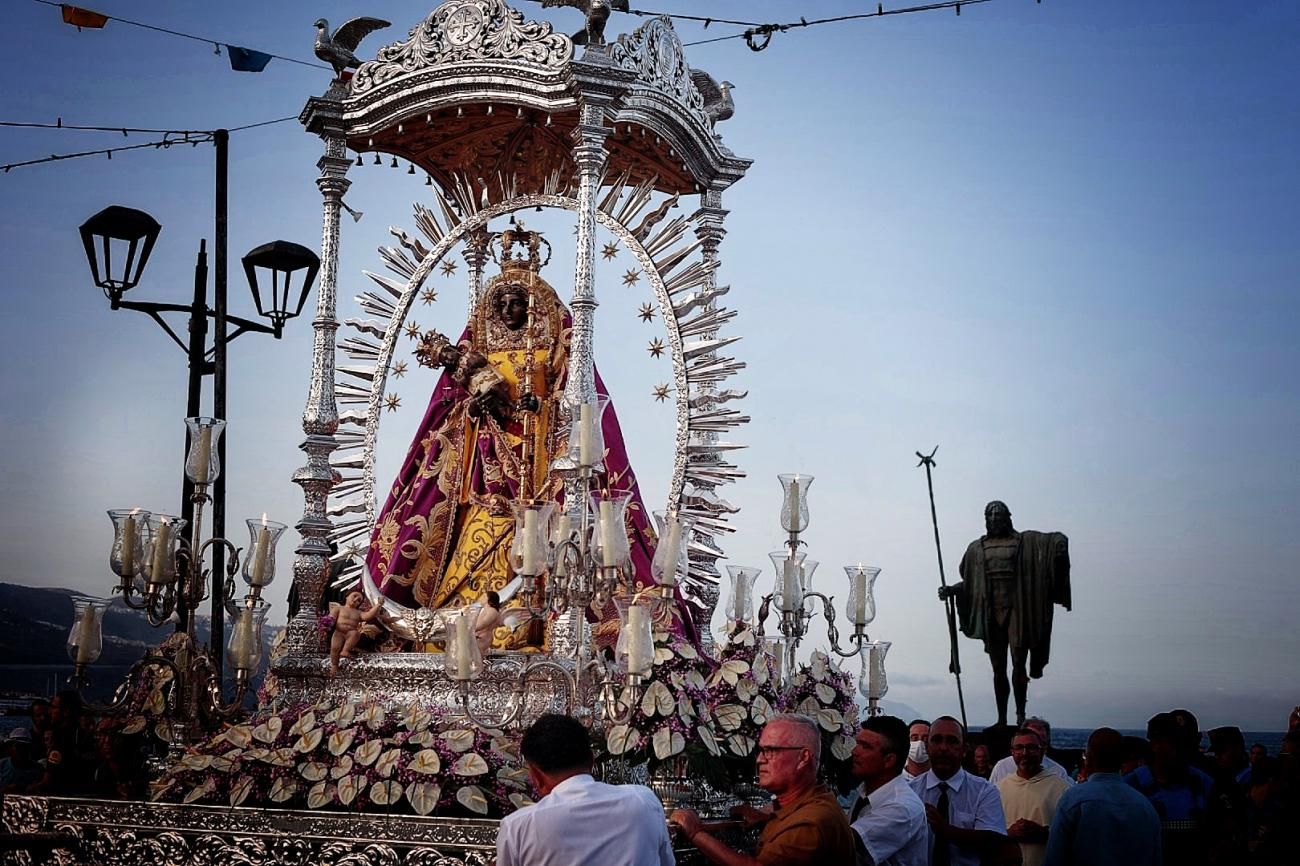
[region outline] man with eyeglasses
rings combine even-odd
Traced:
[[[1040,717],[1029,717],[1024,723],[1023,727],[1028,727],[1037,732],[1043,745],[1042,769],[1060,778],[1070,785],[1075,784],[1067,768],[1052,758],[1051,729],[1050,723]],[[1009,755],[996,762],[987,779],[995,785],[999,784],[1003,779],[1016,774],[1018,766],[1013,756]]]
[[[1071,786],[1044,767],[1044,744],[1035,728],[1025,725],[1012,738],[1011,752],[1017,768],[1016,773],[1001,780],[997,785],[1008,827],[1006,833],[1020,845],[1023,866],[1041,866],[1045,855],[1048,832],[1060,797]]]
[[[834,795],[817,781],[821,747],[820,730],[816,722],[802,715],[775,715],[764,728],[759,739],[757,762],[758,784],[776,796],[771,812],[738,806],[738,813],[749,823],[764,823],[754,856],[733,850],[702,827],[699,817],[691,810],[681,809],[673,811],[669,820],[679,827],[684,837],[697,847],[710,863],[720,866],[828,866],[854,863],[855,849],[849,824]]]

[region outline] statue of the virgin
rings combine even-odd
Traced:
[[[422,363],[443,368],[422,421],[377,520],[366,558],[372,578],[385,596],[407,607],[441,608],[467,606],[505,588],[514,577],[509,555],[515,525],[510,504],[519,499],[563,500],[563,478],[551,469],[554,456],[565,453],[568,432],[561,420],[561,402],[567,373],[571,318],[552,287],[539,275],[541,235],[512,228],[501,234],[501,273],[486,284],[468,326],[455,346],[434,331],[426,335],[417,353]],[[606,450],[600,488],[633,493],[626,520],[636,587],[653,586],[650,568],[655,540],[612,403],[603,416],[602,429]],[[527,643],[526,630],[502,625],[494,638],[497,647],[521,647]],[[677,616],[683,630],[691,633],[690,616]],[[608,396],[598,371],[595,376],[597,393]],[[515,244],[526,247],[527,255],[511,256]]]

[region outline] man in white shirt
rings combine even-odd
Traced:
[[[1005,835],[1006,824],[998,791],[992,784],[963,770],[965,732],[961,723],[951,716],[941,716],[931,723],[928,747],[931,769],[909,783],[925,805],[930,832],[930,866],[980,866],[982,854],[995,851],[1010,842]]]
[[[587,730],[579,721],[567,716],[549,714],[539,717],[522,737],[521,748],[531,781],[542,798],[535,804],[504,817],[498,830],[496,866],[574,866],[593,863],[602,866],[672,866],[675,862],[662,805],[650,789],[637,785],[610,785],[592,780],[593,757]]]
[[[926,866],[928,854],[928,832],[924,805],[912,789],[902,771],[908,752],[908,726],[894,716],[876,716],[866,719],[857,735],[851,758],[851,773],[862,783],[850,808],[851,825],[867,861],[875,866]]]
[[[1048,833],[1060,796],[1071,787],[1062,779],[1046,771],[1042,765],[1043,747],[1040,735],[1032,728],[1025,726],[1013,736],[1011,749],[1017,768],[1016,774],[1006,777],[997,784],[1008,826],[1006,833],[1020,845],[1023,866],[1041,866],[1045,856]]]
[[[1029,717],[1023,726],[1035,730],[1043,741],[1043,752],[1042,769],[1051,774],[1065,780],[1068,784],[1073,785],[1074,781],[1065,767],[1047,756],[1047,751],[1051,746],[1050,724],[1046,720],[1036,717]],[[1007,756],[996,763],[990,773],[989,780],[992,784],[996,785],[1003,779],[1016,773],[1017,767],[1013,756]]]

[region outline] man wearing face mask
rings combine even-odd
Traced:
[[[904,770],[905,774],[911,779],[922,775],[930,769],[930,761],[926,743],[929,736],[930,724],[927,720],[915,719],[909,725],[909,748],[908,757]]]

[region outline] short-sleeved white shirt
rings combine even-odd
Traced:
[[[928,828],[923,804],[911,787],[905,774],[900,774],[867,795],[867,803],[851,826],[863,841],[876,866],[926,866],[929,852]]]
[[[949,788],[949,823],[959,828],[991,831],[1005,835],[1007,827],[998,790],[988,781],[959,769],[946,782]],[[910,781],[913,790],[925,804],[937,805],[941,792],[939,786],[941,781],[932,770]],[[980,866],[980,855],[950,843],[951,866]],[[931,830],[928,835],[933,846],[935,837]]]

